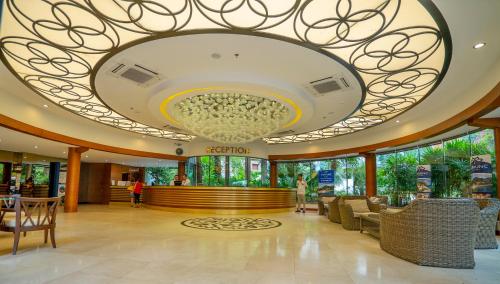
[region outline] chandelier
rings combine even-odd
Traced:
[[[214,92],[195,96],[184,99],[176,103],[173,108],[172,113],[175,120],[194,134],[221,143],[246,143],[266,136],[276,131],[282,127],[290,120],[291,114],[290,110],[283,104],[274,100],[247,94],[218,92]]]

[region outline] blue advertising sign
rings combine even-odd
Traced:
[[[332,184],[334,183],[334,179],[335,173],[334,175],[334,170],[320,170],[318,173],[318,182],[321,184]]]
[[[485,198],[490,197],[493,190],[492,169],[492,163],[490,155],[478,155],[476,156],[471,156],[470,162],[471,168],[472,188],[472,192],[473,198]]]

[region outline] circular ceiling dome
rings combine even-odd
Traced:
[[[130,109],[131,114],[110,104],[98,94],[96,80],[100,69],[109,59],[138,44],[158,39],[201,34],[228,34],[276,40],[300,47],[304,55],[289,59],[309,58],[306,50],[322,55],[323,62],[334,62],[344,67],[323,73],[321,77],[308,78],[314,71],[309,67],[323,64],[302,63],[295,71],[304,77],[302,84],[290,84],[290,78],[257,79],[258,72],[235,71],[235,63],[213,73],[208,70],[191,69],[184,79],[204,75],[205,80],[191,80],[192,85],[185,89],[214,86],[218,83],[275,88],[297,97],[304,102],[304,117],[293,127],[262,138],[268,143],[293,143],[328,138],[351,133],[378,125],[403,113],[418,104],[438,86],[445,74],[451,59],[451,40],[448,28],[441,14],[431,1],[399,0],[349,1],[314,0],[264,1],[222,1],[197,0],[167,1],[34,1],[6,0],[2,14],[2,27],[0,44],[2,60],[21,81],[35,92],[67,110],[91,120],[128,131],[176,140],[191,141],[194,137],[173,125],[166,127],[133,117],[145,109]],[[168,83],[181,83],[182,79],[171,82],[169,78],[133,61],[134,70],[126,63],[106,71],[134,81],[146,87],[156,89],[149,94],[163,98],[174,93],[165,93]],[[229,54],[215,50],[207,51],[206,57],[216,61],[226,60]],[[245,54],[233,49],[231,55],[236,60],[243,59]],[[336,90],[352,87],[338,100]],[[184,54],[189,53],[191,46],[176,51]],[[181,65],[169,65],[172,70],[180,69]],[[239,80],[225,80],[236,74]],[[126,102],[134,95],[120,98]],[[350,101],[347,93],[356,93]],[[253,48],[263,54],[268,50]],[[333,107],[333,115],[327,111],[329,107]],[[257,63],[266,64],[261,58]],[[153,97],[144,101],[153,102]]]
[[[270,134],[276,131],[282,127],[290,120],[291,112],[289,108],[278,101],[246,94],[232,93],[207,93],[207,94],[186,98],[174,104],[172,117],[194,134],[207,138],[214,141],[227,144],[234,143],[247,143]]]

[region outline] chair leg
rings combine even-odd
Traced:
[[[51,242],[54,249],[55,247],[56,249],[55,234],[55,228],[51,228],[50,231]]]
[[[45,229],[44,232],[44,243],[46,244],[48,240],[48,229]]]
[[[17,231],[17,229],[14,233],[14,241],[12,254],[15,255],[16,255],[17,251],[20,238],[20,231]]]
[[[23,235],[25,238],[27,234],[26,230],[24,233],[23,231]]]

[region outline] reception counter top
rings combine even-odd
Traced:
[[[296,197],[296,191],[291,189],[273,188],[227,187],[218,187],[196,186],[185,187],[181,186],[145,186],[143,193],[143,202],[145,206],[157,209],[162,209],[170,211],[225,213],[253,213],[272,212],[289,211],[295,207]],[[111,201],[125,201],[130,200],[126,193],[128,192],[125,187],[111,186]],[[123,196],[123,200],[116,200],[118,196]]]

